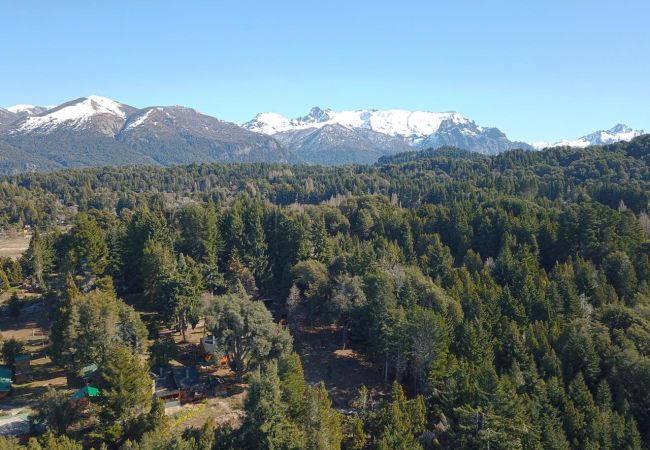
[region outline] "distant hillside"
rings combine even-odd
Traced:
[[[470,151],[454,147],[442,147],[438,148],[431,148],[419,151],[413,151],[400,153],[390,156],[384,156],[378,159],[378,165],[395,164],[399,164],[417,160],[441,157],[448,157],[462,159],[480,159],[485,158],[485,155]]]

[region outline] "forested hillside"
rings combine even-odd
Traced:
[[[41,405],[42,421],[49,431],[37,445],[74,439],[91,446],[103,442],[117,449],[180,449],[420,449],[641,449],[650,446],[650,135],[625,143],[579,149],[565,147],[536,152],[513,150],[494,156],[481,156],[450,148],[385,157],[375,166],[320,167],[256,164],[104,168],[16,175],[0,181],[0,223],[5,230],[30,226],[36,231],[18,269],[5,261],[0,276],[10,288],[26,281],[37,287],[52,308],[52,360],[70,373],[80,370],[90,359],[106,369],[102,387],[106,393],[90,435],[45,413],[53,409]],[[183,335],[203,320],[228,358],[234,379],[248,385],[243,418],[237,426],[211,426],[173,434],[152,400],[143,361],[160,358],[163,341],[152,330],[157,323],[176,328]],[[299,349],[307,327],[334,325],[338,347],[355,349],[369,361],[384,386],[380,391],[361,389],[345,408],[334,409],[324,384],[306,384]],[[138,312],[154,315],[146,328]],[[275,322],[263,303],[272,304]]]

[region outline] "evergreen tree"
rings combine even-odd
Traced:
[[[287,418],[281,401],[280,384],[275,363],[270,363],[262,373],[255,373],[251,379],[249,392],[244,405],[244,409],[247,414],[239,431],[239,447],[244,448],[265,450],[277,449],[296,450],[306,448],[305,436],[298,426]]]
[[[108,424],[129,419],[141,414],[149,409],[151,402],[151,383],[148,371],[137,354],[133,353],[129,348],[122,346],[117,346],[112,349],[102,370],[103,386],[102,392],[103,400],[103,407],[102,411],[103,421]]]
[[[86,214],[80,213],[75,219],[69,234],[65,235],[63,245],[65,253],[66,267],[75,275],[83,275],[87,277],[93,275],[101,275],[106,267],[108,259],[108,248],[102,232],[95,220]]]

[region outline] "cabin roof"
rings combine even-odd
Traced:
[[[73,394],[71,398],[75,400],[79,400],[85,397],[96,397],[101,395],[101,391],[99,389],[92,386],[85,386],[83,387]]]
[[[80,369],[78,375],[84,378],[88,377],[92,375],[98,370],[98,366],[94,363],[92,363]]]

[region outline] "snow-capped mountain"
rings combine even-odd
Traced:
[[[52,108],[52,106],[38,106],[27,104],[16,104],[18,105],[9,106],[4,109],[14,114],[19,115],[28,116],[40,114]]]
[[[532,150],[531,146],[525,142],[510,141],[504,133],[497,128],[493,127],[482,127],[471,121],[464,123],[459,123],[449,120],[444,120],[436,131],[421,141],[417,146],[423,149],[444,147],[445,146],[458,148],[484,154],[497,154],[515,148]]]
[[[92,95],[71,101],[36,115],[30,115],[12,126],[11,133],[22,134],[34,132],[39,133],[47,133],[60,128],[75,129],[80,129],[84,127],[92,127],[105,134],[111,135],[118,131],[125,123],[127,116],[135,112],[137,109],[104,97]]]
[[[592,145],[605,145],[623,141],[629,141],[636,137],[646,133],[642,130],[635,130],[624,124],[618,124],[608,130],[602,130],[591,133],[574,140],[562,140],[554,143],[542,142],[537,142],[533,144],[533,148],[540,149],[550,147],[567,146],[583,148]]]
[[[276,137],[283,135],[279,140],[290,143],[290,149],[299,154],[305,153],[300,140],[288,138],[287,135],[294,134],[299,137],[305,135],[304,130],[313,130],[318,129],[335,130],[334,125],[348,129],[351,133],[371,131],[387,137],[382,143],[381,154],[385,155],[401,151],[399,140],[411,147],[420,148],[447,146],[454,146],[486,154],[495,154],[508,149],[519,148],[532,149],[529,144],[507,140],[506,135],[496,128],[484,128],[457,112],[441,112],[413,111],[397,109],[387,110],[363,110],[335,112],[329,109],[324,110],[315,106],[306,116],[290,119],[276,113],[262,113],[243,125],[246,129]],[[320,152],[327,152],[329,143],[325,140]],[[308,151],[313,154],[317,150],[311,145]],[[355,136],[354,140],[359,140],[360,136]],[[351,142],[347,147],[353,147]]]
[[[247,130],[235,124],[201,114],[189,108],[177,107],[160,107],[140,109],[103,97],[93,95],[80,98],[49,109],[18,107],[0,110],[0,172],[9,173],[30,170],[48,170],[60,168],[107,165],[150,164],[164,165],[197,162],[298,162],[297,158],[271,137]]]
[[[25,117],[41,114],[52,107],[46,107],[23,104],[18,105],[9,106],[4,108],[0,107],[0,129],[11,124],[12,123]]]
[[[361,110],[336,112],[329,109],[324,110],[314,106],[306,116],[290,119],[276,113],[262,113],[243,125],[248,130],[266,134],[323,127],[327,125],[340,125],[352,129],[367,129],[394,137],[405,138],[412,145],[416,145],[431,134],[438,130],[443,121],[450,121],[456,124],[466,124],[470,121],[457,112],[445,112],[439,113],[423,111],[411,111],[398,109],[386,110]]]

